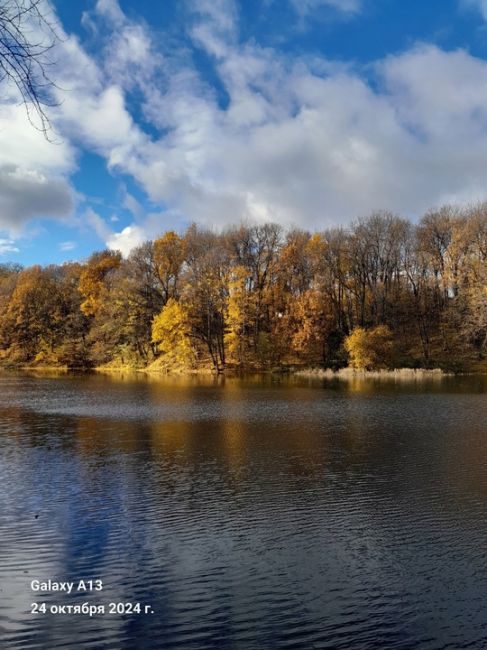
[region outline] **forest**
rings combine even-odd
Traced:
[[[300,229],[286,230],[275,224],[233,226],[219,232],[192,225],[182,235],[171,231],[134,249],[125,260],[119,252],[107,250],[94,253],[86,261],[24,268],[14,264],[0,264],[0,362],[4,367],[36,366],[148,368],[162,371],[210,369],[256,370],[313,367],[338,369],[347,366],[364,369],[391,368],[440,368],[451,371],[487,371],[487,203],[467,206],[446,206],[428,212],[416,224],[387,212],[377,212],[346,227],[311,233]]]

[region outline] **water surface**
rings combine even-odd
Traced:
[[[145,377],[111,378],[97,375],[50,377],[0,375],[0,647],[9,649],[102,648],[264,649],[271,648],[399,648],[487,648],[487,378],[463,377],[404,382],[361,380],[346,382],[270,378],[153,380]],[[153,614],[99,616],[30,614],[31,602],[54,604],[129,602],[150,604]],[[33,595],[30,581],[103,579],[102,593]]]

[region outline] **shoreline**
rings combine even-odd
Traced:
[[[206,367],[187,369],[181,367],[173,368],[140,368],[99,366],[91,369],[95,372],[108,374],[129,373],[145,374],[150,376],[187,377],[202,376],[239,377],[252,375],[273,376],[292,376],[305,378],[328,379],[385,378],[421,379],[420,378],[457,376],[466,374],[479,375],[487,373],[471,372],[456,373],[445,371],[440,368],[427,369],[423,368],[412,369],[408,368],[368,370],[362,370],[349,367],[337,369],[289,366],[276,367],[268,369],[258,369],[254,368],[238,369],[231,367],[219,372],[212,368]]]
[[[114,366],[106,365],[89,368],[70,368],[65,365],[61,366],[23,365],[15,366],[11,365],[5,366],[0,365],[0,372],[25,372],[48,375],[53,374],[99,374],[114,375],[121,374],[144,375],[152,377],[218,377],[235,378],[253,375],[298,377],[305,379],[334,379],[345,380],[368,379],[418,380],[429,379],[438,379],[457,376],[480,376],[487,375],[487,371],[476,370],[461,372],[446,371],[439,368],[407,368],[364,370],[347,367],[336,370],[316,367],[306,367],[286,366],[267,369],[242,369],[228,368],[220,372],[208,367],[188,369],[180,367],[176,368],[138,368],[130,366]]]
[[[307,378],[353,379],[362,378],[416,379],[433,378],[439,378],[457,376],[464,374],[482,374],[480,373],[455,373],[445,371],[439,368],[429,369],[419,368],[415,369],[409,368],[385,369],[371,370],[362,370],[348,367],[337,370],[325,369],[318,368],[298,370],[292,374]]]

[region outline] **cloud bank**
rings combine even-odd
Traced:
[[[136,179],[155,203],[163,203],[169,213],[207,224],[220,225],[243,219],[270,220],[316,228],[339,224],[382,207],[414,216],[437,204],[447,201],[475,200],[486,197],[487,179],[487,63],[461,50],[446,52],[433,45],[419,44],[408,51],[376,62],[365,71],[322,60],[290,59],[277,51],[238,41],[235,5],[222,1],[216,14],[207,1],[196,3],[195,20],[190,30],[194,45],[209,56],[228,101],[222,102],[194,66],[180,65],[167,77],[164,88],[145,79],[141,85],[144,111],[161,135],[157,138],[138,140],[115,165]],[[154,48],[151,34],[145,30],[146,52]]]
[[[7,104],[0,109],[0,123],[12,125],[0,150],[0,228],[13,233],[35,215],[64,218],[73,212],[74,192],[68,180],[76,166],[76,152],[82,149],[101,154],[112,173],[132,177],[156,208],[147,217],[135,199],[126,194],[121,202],[132,212],[133,222],[117,232],[95,213],[84,212],[84,218],[110,248],[119,247],[126,255],[134,245],[170,225],[194,221],[215,227],[249,218],[319,228],[341,224],[380,208],[413,216],[446,201],[487,199],[487,63],[463,50],[446,51],[425,42],[362,68],[315,57],[289,57],[285,52],[242,41],[239,34],[239,6],[229,0],[196,0],[188,4],[186,27],[194,52],[204,53],[212,72],[202,70],[186,46],[176,49],[142,22],[126,17],[116,0],[99,0],[94,10],[84,15],[84,22],[102,43],[102,55],[95,59],[87,54],[76,37],[66,35],[56,69],[60,86],[66,88],[54,116],[56,128],[63,134],[63,144],[53,147],[27,127],[18,106]],[[338,5],[334,0],[308,0],[299,5],[308,12],[323,4]],[[339,3],[342,11],[359,12],[360,2],[349,0]]]

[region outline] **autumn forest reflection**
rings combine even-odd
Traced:
[[[4,487],[0,547],[0,578],[13,597],[2,609],[7,646],[34,648],[41,638],[46,647],[67,647],[75,632],[89,648],[101,643],[128,649],[136,637],[140,647],[149,647],[154,634],[167,639],[167,647],[213,648],[220,639],[246,647],[286,647],[291,629],[298,648],[312,642],[318,647],[338,647],[348,639],[386,644],[394,637],[403,648],[420,642],[428,649],[453,638],[457,647],[484,640],[483,600],[487,594],[482,551],[487,541],[487,494],[486,377],[449,377],[419,382],[314,380],[277,376],[234,378],[199,377],[156,379],[144,376],[67,375],[62,377],[13,374],[0,377],[0,478]],[[32,618],[28,612],[31,595],[25,586],[31,576],[101,576],[107,587],[103,597],[150,601],[157,612],[150,618],[112,618],[84,621],[67,618]]]

